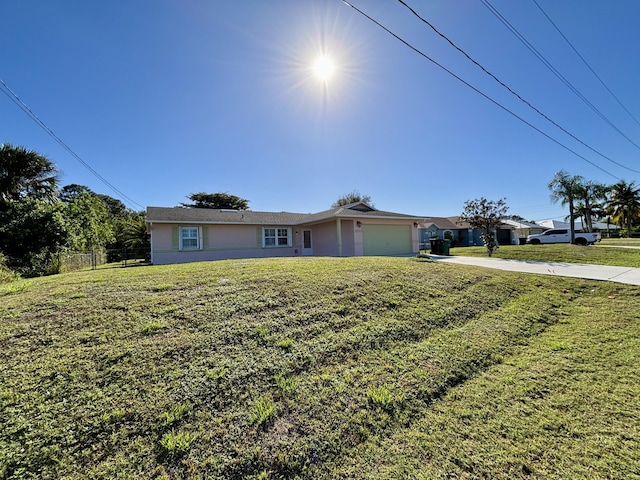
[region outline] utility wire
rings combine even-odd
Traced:
[[[445,35],[439,31],[436,27],[418,13],[403,0],[397,0],[404,6],[415,16],[428,26],[437,34],[449,43],[453,47],[484,72],[533,110],[548,121],[575,140],[590,150],[603,158],[620,167],[635,173],[640,173],[640,171],[635,170],[620,163],[605,155],[589,145],[560,125],[521,96],[502,81],[495,75],[474,59]]]
[[[26,114],[36,123],[60,145],[94,175],[121,198],[131,205],[135,205],[144,210],[142,205],[132,199],[119,190],[101,175],[76,153],[38,117],[2,79],[0,79],[3,93],[8,97]]]
[[[618,180],[621,179],[570,148],[532,124],[489,96],[460,77],[399,36],[370,16],[345,0],[340,0],[346,5],[353,9],[405,45],[456,79],[500,108],[525,124],[561,147],[577,156],[591,165],[614,178]]]
[[[635,147],[640,150],[640,145],[637,144],[625,134],[616,126],[599,110],[572,84],[516,29],[497,9],[490,4],[488,0],[480,0],[494,16],[496,16],[540,61],[559,79],[577,96],[588,106],[602,119]]]
[[[542,8],[536,0],[532,0],[533,2],[562,37],[581,60],[592,73],[600,82],[603,86],[610,94],[616,101],[635,122],[636,124],[640,125],[640,123],[634,116],[625,106],[594,70],[590,65],[558,27],[548,15]]]

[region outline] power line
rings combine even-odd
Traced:
[[[481,0],[482,4],[511,31],[537,58],[581,100],[588,106],[603,120],[640,151],[640,146],[632,140],[615,125],[599,110],[570,82],[517,30],[497,9],[490,4],[488,0]]]
[[[533,2],[540,10],[547,19],[558,32],[576,54],[610,94],[616,101],[635,122],[640,126],[640,123],[618,98],[613,92],[606,84],[574,46],[553,21],[549,16],[542,8],[536,0],[532,0]]]
[[[590,150],[603,158],[620,167],[635,173],[640,173],[640,172],[624,165],[610,158],[589,145],[560,125],[525,99],[502,81],[495,75],[474,59],[470,55],[437,29],[434,25],[424,18],[403,0],[397,0],[404,6],[415,16],[428,26],[437,34],[449,43],[453,47],[484,72],[521,101],[545,119],[575,140]]]
[[[532,124],[489,96],[460,77],[399,36],[370,16],[345,0],[340,0],[346,5],[350,7],[408,47],[459,81],[497,106],[547,138],[571,153],[585,161],[596,168],[618,180],[621,180],[613,174],[581,155]]]
[[[126,195],[109,182],[76,153],[38,117],[2,79],[0,79],[3,93],[8,97],[26,114],[48,134],[60,145],[94,175],[121,198],[131,205],[135,205],[143,209],[143,206]]]

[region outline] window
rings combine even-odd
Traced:
[[[200,240],[200,229],[197,227],[180,227],[180,250],[199,250],[201,245]]]
[[[284,228],[264,227],[263,230],[263,247],[286,247],[292,245],[291,240],[291,228]]]

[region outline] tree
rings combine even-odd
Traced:
[[[483,197],[479,199],[465,201],[464,210],[460,217],[460,221],[466,221],[474,228],[478,228],[482,230],[481,238],[488,252],[489,257],[498,247],[496,236],[496,230],[502,223],[502,221],[506,216],[508,209],[504,198],[497,201],[488,200]]]
[[[95,193],[90,189],[84,185],[74,184],[70,184],[61,188],[59,194],[59,199],[64,203],[68,203],[77,198],[81,195],[85,193]]]
[[[331,208],[335,208],[343,206],[361,202],[373,206],[371,202],[371,197],[368,195],[364,195],[360,194],[357,190],[353,190],[353,191],[338,198],[331,206]]]
[[[192,208],[229,209],[240,210],[247,210],[248,208],[249,200],[244,199],[237,196],[226,193],[207,193],[202,192],[198,193],[193,193],[187,196],[194,203],[190,204],[186,203],[181,203],[181,207]]]
[[[56,202],[57,194],[58,170],[50,160],[36,152],[4,143],[0,148],[0,251],[6,258],[6,265],[16,272],[26,276],[35,276],[53,272],[55,256],[66,241],[65,222],[61,214],[61,206]]]
[[[73,250],[83,252],[88,252],[97,249],[101,250],[105,248],[107,243],[115,239],[112,219],[106,206],[97,194],[85,192],[70,200],[65,207],[65,217],[67,220],[69,232],[69,247]]]
[[[84,194],[93,194],[104,203],[110,215],[114,217],[126,217],[129,212],[125,204],[121,201],[108,195],[96,193],[86,186],[77,184],[71,184],[63,187],[60,191],[59,197],[62,202],[68,203]]]
[[[551,200],[555,203],[560,201],[562,206],[569,205],[570,243],[575,245],[575,229],[574,225],[575,215],[575,201],[580,195],[580,189],[583,184],[583,178],[579,176],[571,176],[568,172],[561,170],[555,174],[553,178],[547,186],[551,191]]]
[[[599,182],[587,181],[577,185],[577,198],[579,199],[580,211],[580,215],[584,218],[586,230],[588,232],[593,232],[593,218],[601,216],[603,213],[603,209],[600,201],[606,199],[607,187]]]
[[[133,216],[125,223],[124,230],[124,245],[128,248],[135,250],[150,249],[150,237],[147,231],[147,226],[144,214],[138,214]]]
[[[115,218],[129,218],[129,210],[123,202],[119,200],[108,195],[102,194],[95,194],[102,202],[105,206],[110,215]]]
[[[51,203],[41,199],[27,197],[19,201],[14,201],[9,204],[8,208],[0,212],[0,252],[6,256],[6,265],[15,272],[28,277],[53,273],[57,273],[56,260],[58,254],[67,242],[67,233],[66,222],[62,215],[63,205],[59,202]]]
[[[18,201],[26,197],[53,202],[57,197],[57,185],[59,173],[55,165],[46,157],[23,147],[17,147],[4,143],[0,148],[0,210],[7,210],[11,201]]]
[[[635,182],[628,183],[622,180],[610,187],[609,198],[607,204],[607,210],[615,223],[626,226],[628,236],[630,236],[633,223],[640,217],[640,186],[636,186]]]

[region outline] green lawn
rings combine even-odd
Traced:
[[[636,318],[640,287],[522,274],[402,258],[298,258],[225,261],[173,266],[89,271],[0,284],[0,479],[120,478],[303,479],[435,478],[632,478],[640,472],[640,326]]]
[[[640,247],[640,238],[604,238],[597,244],[603,246],[629,246]]]
[[[564,244],[540,245],[524,245],[520,246],[504,245],[494,252],[493,257],[498,258],[548,262],[558,262],[592,264],[635,267],[640,269],[640,249],[632,248],[607,248],[613,245],[619,247],[623,246],[611,239],[612,242],[590,246],[583,246]],[[488,256],[486,247],[459,247],[450,249],[450,255],[484,257]]]

